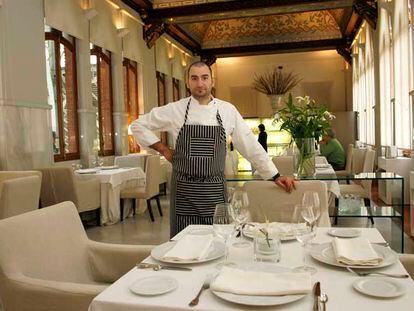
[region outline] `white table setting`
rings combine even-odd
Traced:
[[[414,282],[408,278],[394,278],[374,275],[362,277],[346,269],[346,265],[342,263],[334,264],[329,262],[332,255],[327,249],[332,249],[334,239],[339,239],[340,254],[359,257],[370,256],[370,252],[362,253],[357,248],[369,244],[381,259],[379,264],[375,262],[365,266],[357,265],[354,271],[382,272],[396,274],[408,274],[398,260],[397,254],[387,247],[384,239],[376,228],[316,228],[316,235],[309,248],[305,252],[308,264],[316,268],[316,273],[293,273],[292,268],[302,265],[302,246],[294,239],[281,242],[281,260],[276,263],[254,262],[253,243],[248,239],[243,238],[251,244],[246,247],[235,247],[236,236],[229,240],[227,244],[229,248],[228,265],[218,269],[218,263],[223,262],[224,248],[223,242],[213,236],[213,226],[201,225],[191,225],[177,235],[170,241],[155,247],[139,270],[135,267],[95,298],[89,307],[89,311],[177,310],[312,310],[315,302],[314,290],[316,282],[320,282],[320,291],[328,297],[327,310],[349,310],[357,306],[357,310],[411,310],[414,303]],[[202,287],[206,288],[197,299],[198,303],[193,306],[189,305]],[[341,235],[351,235],[357,232],[358,236],[350,238],[337,238]],[[318,303],[320,311],[323,304]],[[322,261],[318,256],[327,258]],[[206,246],[211,250],[206,253]],[[175,271],[174,267],[182,268]]]
[[[133,187],[140,187],[145,185],[146,176],[142,168],[120,168],[115,165],[113,166],[105,166],[94,168],[76,170],[75,173],[76,178],[83,180],[94,178],[98,178],[101,183],[101,225],[110,225],[119,222],[120,218],[120,192],[122,188]],[[128,215],[128,210],[130,210],[130,203],[128,199],[125,206],[125,214]]]

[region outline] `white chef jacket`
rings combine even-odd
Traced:
[[[251,162],[263,179],[270,179],[278,172],[275,166],[263,148],[257,141],[251,130],[244,121],[242,117],[234,105],[224,101],[214,98],[206,105],[201,105],[192,95],[186,124],[193,125],[218,125],[216,114],[218,109],[228,139],[230,135],[232,142],[241,155]],[[147,147],[161,140],[152,132],[157,131],[166,131],[173,136],[174,144],[184,121],[185,113],[190,97],[188,97],[161,107],[157,107],[153,109],[148,113],[131,123],[131,130],[137,142],[142,146]]]

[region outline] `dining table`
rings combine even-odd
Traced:
[[[197,295],[205,280],[219,273],[218,263],[223,261],[222,257],[211,261],[188,264],[179,266],[191,267],[192,271],[140,269],[134,267],[118,280],[94,298],[89,307],[90,311],[182,310],[313,310],[315,299],[313,292],[305,294],[303,298],[289,303],[263,307],[259,306],[251,306],[227,301],[220,298],[209,289],[203,291],[196,306],[189,306],[189,302]],[[391,279],[404,293],[398,297],[390,298],[380,298],[367,295],[358,291],[353,287],[353,283],[366,280],[342,267],[328,264],[314,259],[310,255],[309,250],[305,248],[306,262],[317,269],[316,273],[311,276],[312,284],[320,281],[320,290],[327,295],[328,299],[326,310],[344,311],[355,310],[367,310],[386,311],[393,310],[404,311],[413,310],[414,300],[414,283],[411,278],[399,279]],[[149,296],[136,294],[131,291],[132,286],[143,279],[152,277],[167,277],[175,279],[178,287],[165,294]],[[302,247],[295,239],[281,242],[281,260],[277,263],[271,263],[265,264],[274,268],[280,268],[291,269],[302,264]],[[238,267],[254,266],[259,264],[254,261],[252,241],[244,237],[251,245],[241,248],[235,246],[236,235],[227,242],[229,252],[228,261],[232,262]],[[362,236],[374,245],[380,245],[388,250],[386,242],[376,228],[357,228]],[[177,241],[189,234],[200,234],[200,231],[213,232],[213,226],[201,225],[190,225],[174,237],[172,241]],[[313,240],[311,246],[324,245],[331,242],[333,237],[327,233],[332,228],[316,228],[316,236]],[[402,274],[407,273],[396,256],[394,262],[386,267],[369,269],[373,271]],[[150,256],[142,262],[149,263],[161,263]],[[387,282],[391,278],[375,276],[374,283],[383,280]],[[159,282],[155,287],[166,285]]]
[[[111,167],[103,167],[90,170],[92,173],[80,173],[82,170],[75,171],[75,176],[80,180],[87,180],[93,178],[99,179],[101,184],[101,225],[111,225],[120,221],[120,193],[122,188],[139,187],[145,187],[146,175],[142,168],[138,167],[134,168],[122,168],[115,166]],[[130,200],[126,200],[124,207],[125,211],[125,215],[129,215],[131,208],[131,204]]]

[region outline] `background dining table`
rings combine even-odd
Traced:
[[[76,174],[77,178],[82,180],[93,178],[98,178],[101,183],[101,225],[110,225],[119,222],[120,218],[120,192],[122,188],[133,187],[138,187],[145,186],[146,176],[142,168],[125,168],[103,169],[98,170],[95,174]],[[131,204],[130,200],[126,200],[125,207],[125,215],[127,215],[131,209]]]
[[[218,273],[216,266],[223,258],[208,262],[188,265],[193,271],[180,271],[166,270],[154,271],[150,269],[141,269],[133,268],[116,282],[93,299],[88,311],[126,311],[149,310],[295,310],[299,311],[312,310],[314,298],[312,293],[299,300],[286,304],[268,307],[246,306],[225,301],[215,295],[209,290],[204,291],[197,306],[191,307],[187,305],[196,295],[205,280],[209,275]],[[326,293],[329,298],[327,305],[327,310],[343,311],[356,310],[367,310],[386,311],[393,310],[404,311],[413,310],[414,300],[414,283],[412,279],[394,279],[407,290],[404,295],[390,299],[384,299],[367,296],[356,291],[351,284],[360,277],[348,271],[344,268],[328,265],[312,259],[307,253],[307,260],[309,264],[317,268],[316,274],[312,275],[312,283],[319,281],[321,285],[321,291]],[[142,296],[134,294],[129,288],[135,282],[140,279],[158,275],[172,276],[179,282],[178,288],[166,294],[154,296]],[[282,242],[282,254],[281,261],[273,265],[291,268],[302,264],[302,250],[300,244],[295,240]],[[244,265],[249,263],[254,265],[253,256],[253,246],[245,248],[234,248],[231,239],[228,243],[229,247],[229,261]],[[376,228],[359,228],[362,236],[367,238],[371,243],[382,243],[386,242]],[[326,233],[329,228],[317,228],[317,236],[312,243],[328,243],[334,238]],[[407,273],[398,260],[390,266],[382,268],[379,271],[393,273]],[[212,226],[200,226],[193,225],[188,227],[176,236],[173,240],[179,240],[182,236],[195,230],[212,230]],[[143,262],[156,263],[154,259],[150,256]]]

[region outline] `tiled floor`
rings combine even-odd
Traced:
[[[151,222],[147,211],[143,214],[138,214],[133,217],[127,218],[121,223],[109,226],[99,227],[94,226],[87,229],[87,233],[90,239],[98,241],[110,243],[131,244],[136,244],[157,245],[169,240],[169,201],[167,196],[161,196],[161,204],[164,216],[160,217],[156,208],[153,208],[155,217],[155,222]],[[391,241],[395,235],[399,234],[400,230],[391,230],[391,220],[387,219],[382,219],[376,218],[374,226],[378,228],[387,241]],[[350,227],[370,227],[371,225],[367,218],[340,218],[337,226]],[[414,240],[405,234],[405,253],[414,253]]]

